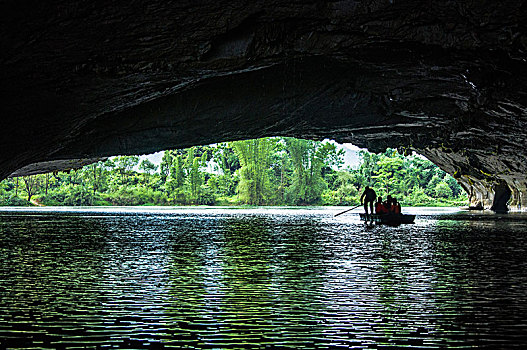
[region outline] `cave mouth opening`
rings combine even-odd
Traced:
[[[78,2],[59,9],[52,6],[8,7],[6,24],[2,29],[6,44],[1,63],[3,67],[2,142],[0,149],[0,178],[79,167],[114,154],[129,154],[228,140],[275,135],[315,138],[331,137],[379,152],[387,147],[410,147],[456,178],[470,195],[470,205],[503,210],[509,197],[511,207],[527,207],[527,187],[525,157],[526,132],[525,45],[525,6],[521,3],[488,7],[474,1],[460,9],[438,1],[419,6],[390,1],[367,6],[337,2],[272,6],[264,2],[247,6],[244,2],[222,9],[214,1],[183,8],[167,2],[152,5],[152,9],[93,6]],[[126,16],[115,16],[125,10]]]
[[[136,154],[216,142],[274,135],[302,137],[309,139],[333,138],[341,142],[350,142],[379,154],[392,147],[421,154],[455,178],[469,195],[469,208],[506,211],[508,205],[523,209],[527,204],[524,166],[520,156],[510,159],[511,152],[494,137],[495,143],[481,140],[482,128],[473,128],[477,116],[485,117],[480,110],[467,112],[467,104],[475,90],[457,71],[451,72],[448,64],[443,67],[433,66],[430,74],[416,74],[415,65],[408,62],[388,72],[384,66],[355,64],[332,57],[308,55],[302,58],[283,60],[264,66],[231,71],[221,74],[162,84],[148,91],[148,97],[138,99],[135,93],[118,108],[102,97],[104,109],[85,120],[72,118],[62,122],[54,122],[43,128],[31,129],[33,133],[54,135],[47,139],[16,137],[25,144],[8,155],[0,168],[0,178],[35,174],[44,172],[78,168],[116,154]],[[512,192],[510,203],[505,190],[503,196],[495,196],[503,184]],[[80,108],[76,100],[73,109]],[[427,185],[423,190],[430,191]]]
[[[366,185],[374,188],[379,196],[384,198],[388,195],[395,197],[405,206],[457,206],[466,205],[468,198],[464,188],[451,176],[426,158],[414,152],[404,155],[391,147],[380,153],[373,153],[349,143],[343,145],[328,139],[321,141],[282,137],[268,137],[161,151],[146,155],[116,156],[98,160],[89,164],[77,161],[68,172],[55,171],[51,173],[15,175],[4,181],[4,188],[36,205],[231,205],[235,204],[268,205],[352,205],[360,203],[360,195]]]

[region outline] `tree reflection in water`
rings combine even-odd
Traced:
[[[67,346],[146,347],[170,347],[257,348],[272,346],[317,348],[340,345],[346,347],[468,347],[505,348],[527,346],[523,336],[527,331],[527,297],[523,289],[526,284],[527,221],[522,215],[501,217],[454,214],[442,216],[435,211],[415,209],[416,224],[397,227],[365,226],[353,215],[334,218],[329,210],[142,209],[85,209],[65,211],[0,212],[0,347],[54,348]]]

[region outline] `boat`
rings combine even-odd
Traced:
[[[367,222],[374,222],[378,224],[394,225],[407,224],[413,224],[415,219],[415,215],[407,214],[396,214],[392,213],[384,214],[368,214],[360,213],[360,220]]]

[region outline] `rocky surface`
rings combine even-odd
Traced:
[[[112,2],[74,0],[53,2],[13,1],[0,4],[0,90],[1,102],[0,177],[24,173],[23,167],[44,171],[70,160],[150,152],[169,148],[272,135],[285,135],[319,139],[326,137],[379,151],[389,146],[419,152],[456,177],[471,194],[471,205],[502,210],[510,193],[512,208],[527,206],[527,131],[527,6],[524,2],[466,1],[325,1],[150,1]]]

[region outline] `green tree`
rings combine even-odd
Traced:
[[[157,166],[149,160],[147,159],[143,159],[139,165],[139,169],[141,170],[145,173],[150,174],[156,171],[157,170]]]
[[[232,142],[232,147],[239,160],[241,167],[239,171],[240,180],[238,186],[238,195],[241,202],[253,205],[261,205],[266,204],[270,187],[269,180],[270,154],[274,148],[275,141],[268,138],[256,139]]]
[[[139,160],[139,156],[117,156],[119,157],[115,157],[115,160],[116,168],[119,172],[121,176],[121,184],[126,184],[129,179],[130,179],[131,171],[134,167],[138,165]]]
[[[174,189],[175,188],[180,188],[184,185],[185,179],[185,175],[184,162],[181,155],[177,155],[174,159],[172,163],[171,171],[170,172],[170,177],[173,182]]]
[[[448,184],[446,182],[442,181],[441,180],[434,188],[434,192],[436,197],[443,198],[448,198],[452,197],[452,191]]]
[[[343,152],[338,152],[335,145],[331,143],[289,138],[285,138],[286,148],[291,160],[293,167],[293,180],[288,192],[290,199],[296,204],[312,204],[318,202],[321,198],[322,192],[328,187],[322,176],[322,168],[326,166],[330,167],[334,165],[338,165],[342,157]]]
[[[425,188],[425,193],[430,196],[434,196],[435,193],[434,192],[437,185],[441,182],[441,178],[436,174],[432,176],[432,177],[428,183]]]
[[[379,189],[385,194],[383,195],[391,194],[396,188],[400,190],[401,189],[399,185],[400,179],[404,176],[401,172],[403,163],[403,160],[398,157],[389,157],[382,155],[380,159],[377,163],[378,167],[377,174],[371,178],[379,181],[381,185]]]
[[[451,189],[452,195],[453,197],[457,197],[464,192],[463,191],[463,190],[459,183],[451,176],[447,174],[446,174],[443,179],[444,182],[448,184],[449,188]]]
[[[213,153],[212,158],[218,166],[220,171],[226,175],[234,174],[233,173],[240,168],[240,162],[234,151],[232,147],[232,143],[221,143],[216,145],[213,149]]]
[[[378,163],[380,155],[366,151],[362,150],[359,153],[359,155],[361,160],[361,164],[358,171],[358,179],[360,182],[358,186],[362,188],[372,183],[372,176],[377,172],[378,168]]]
[[[39,175],[32,175],[28,176],[23,176],[24,188],[25,189],[27,196],[27,201],[30,202],[32,198],[37,192],[39,189],[41,184],[41,180]]]
[[[172,166],[173,152],[174,151],[164,151],[162,159],[160,165],[160,172],[161,180],[164,184],[165,183],[170,173],[170,170]]]
[[[200,188],[202,184],[203,179],[202,174],[200,170],[201,165],[200,158],[193,158],[191,163],[189,167],[188,176],[188,180],[192,202],[196,202],[200,193]]]
[[[102,165],[98,163],[93,163],[93,164],[86,166],[80,170],[80,177],[83,179],[82,184],[83,188],[88,186],[91,187],[92,196],[95,196],[97,191],[99,187],[102,174]]]

